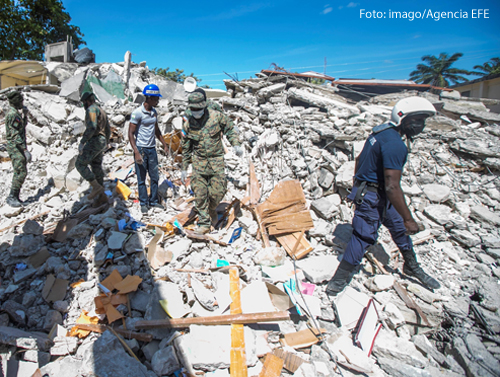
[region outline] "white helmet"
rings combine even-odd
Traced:
[[[406,116],[411,115],[416,115],[425,114],[429,116],[432,116],[436,114],[436,110],[430,101],[426,99],[421,97],[414,96],[402,99],[396,103],[392,111],[390,123],[397,127]]]
[[[196,88],[197,87],[197,83],[195,79],[193,77],[189,76],[184,80],[184,87],[185,91],[189,93],[193,92]]]

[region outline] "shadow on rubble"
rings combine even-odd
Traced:
[[[127,323],[135,317],[142,317],[149,300],[149,294],[130,294],[120,295],[113,285],[135,274],[142,278],[141,292],[152,291],[146,282],[151,280],[151,271],[143,253],[144,241],[136,231],[137,222],[130,215],[127,203],[114,193],[107,202],[95,209],[85,196],[65,210],[60,208],[53,218],[54,211],[19,225],[22,231],[15,235],[11,232],[4,236],[0,249],[0,270],[2,274],[2,282],[7,288],[1,292],[1,303],[0,326],[8,326],[10,322],[16,329],[27,331],[17,337],[36,338],[39,350],[34,356],[27,352],[16,352],[16,347],[12,348],[9,376],[30,376],[35,372],[27,369],[27,363],[31,367],[39,367],[43,376],[63,375],[67,377],[86,375],[120,375],[149,376],[147,368],[126,353],[123,341],[109,331],[99,337],[92,332],[84,333],[73,330],[68,338],[62,324],[68,329],[84,318],[99,317],[99,323],[92,322],[97,332],[105,332],[107,323],[118,329],[129,329]],[[127,340],[127,347],[141,357],[137,340]],[[40,338],[36,331],[48,333],[53,342]],[[106,190],[115,193],[114,182],[105,182]],[[113,281],[109,282],[109,276],[115,277]]]

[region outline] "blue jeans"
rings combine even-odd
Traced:
[[[375,243],[378,237],[378,230],[381,224],[384,224],[390,232],[393,240],[400,250],[408,250],[413,247],[411,239],[406,233],[403,219],[386,197],[384,192],[377,192],[367,191],[361,204],[356,206],[352,223],[353,231],[351,238],[347,246],[343,259],[355,266],[359,265],[367,248]],[[354,187],[348,199],[353,200],[357,191],[357,187]]]
[[[141,154],[143,161],[142,165],[135,163],[135,169],[137,177],[140,205],[143,206],[153,205],[158,203],[158,180],[159,182],[158,163],[157,153],[155,147],[137,147],[140,154]],[[150,179],[150,196],[148,197],[146,182],[146,175],[148,172]]]

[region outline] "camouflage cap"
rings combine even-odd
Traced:
[[[206,107],[206,101],[202,93],[196,92],[194,92],[188,96],[188,102],[189,108],[194,109],[202,109]]]
[[[9,101],[10,102],[14,101],[18,101],[22,99],[23,99],[22,93],[16,90],[12,90],[7,94],[6,95]]]

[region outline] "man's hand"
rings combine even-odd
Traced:
[[[138,152],[140,151],[136,151],[134,154],[135,160],[136,163],[140,165],[144,164],[143,163],[143,159],[140,153]]]
[[[27,150],[25,150],[24,153],[26,159],[28,163],[31,163],[32,161],[32,157],[31,153]]]
[[[28,113],[29,110],[28,109],[26,106],[23,106],[22,112],[23,112],[24,117],[26,117]]]
[[[404,221],[404,225],[407,231],[406,234],[409,235],[413,235],[419,232],[419,227],[416,221],[412,218],[408,220],[406,220]]]
[[[83,153],[84,145],[83,143],[80,143],[78,149],[79,155],[81,155]]]
[[[181,181],[184,185],[186,184],[187,172],[186,170],[182,170],[181,173]]]
[[[234,150],[235,154],[239,157],[242,157],[243,155],[243,150],[240,145],[239,147],[238,145],[236,146],[234,146]]]
[[[163,149],[166,155],[168,156],[168,147],[166,143],[164,144],[163,145]]]

